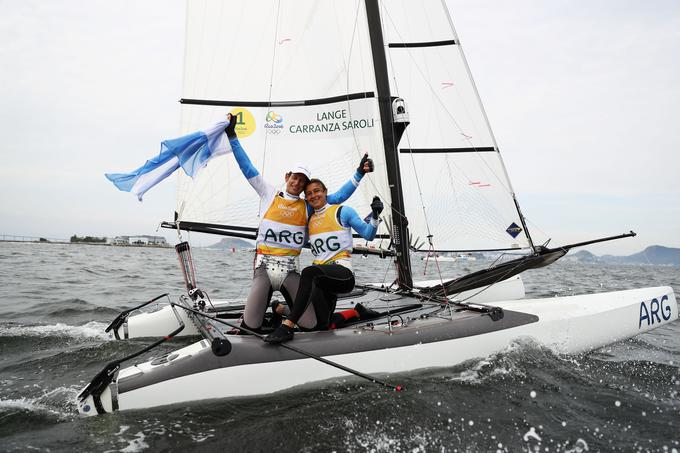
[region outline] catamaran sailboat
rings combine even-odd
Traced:
[[[258,335],[232,335],[243,306],[231,303],[213,303],[197,285],[187,243],[177,245],[188,291],[174,302],[167,294],[150,302],[166,304],[155,312],[126,311],[108,327],[117,337],[162,336],[140,353],[109,363],[79,395],[79,411],[89,415],[205,399],[266,394],[310,382],[354,374],[390,386],[376,377],[431,367],[445,367],[500,351],[517,338],[530,337],[559,353],[580,353],[648,331],[678,319],[678,304],[670,286],[545,299],[525,299],[519,273],[553,263],[575,246],[629,236],[633,233],[554,248],[533,244],[444,1],[398,2],[391,0],[286,0],[227,4],[219,0],[193,0],[187,3],[187,27],[181,129],[190,133],[229,113],[236,116],[238,137],[259,170],[270,182],[282,177],[291,161],[307,161],[330,188],[339,186],[352,172],[357,158],[368,152],[375,162],[375,172],[367,176],[347,203],[360,212],[368,212],[372,197],[377,193],[389,208],[378,240],[371,244],[357,244],[357,252],[379,254],[395,267],[396,281],[362,284],[339,300],[339,310],[359,303],[378,312],[378,316],[336,330],[301,333],[285,345],[265,344]],[[164,227],[254,239],[258,225],[259,199],[244,180],[232,156],[215,157],[195,180],[180,175],[175,219]],[[525,253],[467,275],[429,282],[413,282],[411,254],[466,254],[489,251]],[[140,354],[178,334],[202,335],[198,342],[148,361],[132,362]]]

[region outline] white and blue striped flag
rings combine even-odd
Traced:
[[[231,152],[231,147],[224,131],[229,122],[225,120],[217,123],[204,130],[174,139],[162,141],[159,155],[147,160],[144,165],[129,173],[110,173],[104,174],[119,190],[134,193],[141,202],[144,193],[181,167],[185,173],[193,178],[208,162],[213,157]]]

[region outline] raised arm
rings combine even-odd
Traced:
[[[363,176],[363,175],[358,172],[356,172],[353,176],[334,193],[327,195],[327,202],[330,204],[341,204],[348,199],[354,193],[360,182]]]
[[[229,138],[229,140],[233,154],[243,174],[252,187],[254,188],[260,197],[270,196],[275,189],[272,185],[268,184],[262,177],[259,172],[254,166],[240,143],[235,132],[235,121],[231,121],[229,125],[225,128],[225,132]],[[229,119],[234,118],[229,115]]]
[[[360,218],[356,211],[352,208],[348,206],[343,206],[340,211],[340,223],[344,226],[349,226],[357,232],[363,238],[369,241],[373,240],[376,235],[379,222],[379,215],[383,208],[382,202],[380,201],[378,197],[375,197],[371,205],[372,213],[368,223]]]
[[[340,204],[350,198],[358,186],[365,173],[372,172],[374,168],[372,159],[371,160],[366,153],[362,158],[354,175],[336,192],[327,196],[327,202],[330,204]]]

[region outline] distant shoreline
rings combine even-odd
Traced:
[[[9,240],[0,240],[0,243],[16,243],[39,244],[76,245],[106,246],[119,247],[125,247],[148,248],[172,248],[172,245],[144,244],[116,244],[96,242],[81,242],[59,241],[31,241]]]

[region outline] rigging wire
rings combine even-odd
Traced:
[[[416,170],[415,162],[412,152],[409,152],[410,156],[419,196],[420,204],[422,209],[424,222],[426,227],[427,236],[430,247],[430,251],[434,251],[434,246],[432,240],[433,236],[427,214],[424,201],[422,188],[420,183],[420,179]],[[396,95],[399,96],[399,84],[397,78],[391,51],[388,46],[387,59],[389,62],[392,74]],[[435,253],[434,257],[440,281],[443,285],[444,280],[440,269],[436,253]],[[410,150],[412,149],[408,130],[408,126],[405,131],[407,142]],[[398,143],[395,143],[395,147],[398,147]],[[407,238],[410,246],[410,238]],[[425,271],[427,267],[427,262],[426,260]],[[389,17],[389,12],[387,12],[387,16]],[[427,258],[429,259],[429,253]]]
[[[397,140],[395,127],[393,126],[389,132],[392,136],[392,142],[394,149],[390,151],[395,152],[395,163],[398,169],[396,180],[392,182],[398,186],[395,191],[398,197],[396,201],[398,206],[403,206],[404,211],[406,208],[403,187],[403,182],[401,178],[401,170],[399,164],[399,160],[398,145],[400,140]],[[402,213],[390,203],[390,207],[393,213],[397,214],[404,222],[405,228],[402,232],[397,231],[398,234],[403,234],[402,241],[406,241],[406,262],[408,267],[411,268],[410,259],[410,253],[411,239],[408,228],[408,220],[406,212]],[[378,6],[380,10],[379,19],[380,19],[381,35],[385,29],[384,12],[389,16],[387,9],[382,1],[378,0]],[[399,281],[402,274],[400,267],[400,261],[396,259],[397,278],[400,288],[406,288],[413,291],[412,278],[408,278],[411,280],[411,285],[407,285],[405,282]],[[387,63],[388,52],[385,52],[385,62]],[[396,229],[396,224],[393,224],[393,229]],[[408,269],[411,275],[413,270]],[[392,99],[389,99],[390,105],[391,106]],[[389,90],[389,79],[388,81],[388,92]],[[389,73],[385,76],[389,77]],[[394,124],[392,120],[390,123]]]
[[[387,279],[387,275],[390,270],[394,265],[395,267],[395,273],[396,271],[396,265],[394,260],[388,260],[387,265],[385,268],[385,272],[383,276],[382,282],[383,286],[385,286],[386,289],[390,287],[386,284]]]
[[[406,218],[405,214],[400,212],[392,206],[391,193],[389,197],[377,186],[373,178],[368,177],[368,183],[381,198],[386,206],[403,218]],[[357,2],[357,6],[350,47],[349,57],[351,58],[352,51],[354,44],[360,12],[360,8],[361,2]],[[363,156],[356,130],[352,127],[352,135],[357,155],[360,159]],[[350,70],[349,66],[345,61],[346,83],[345,91],[349,93],[350,89]],[[353,118],[350,101],[347,101],[348,113],[350,118]],[[361,70],[362,80],[365,72]],[[362,50],[362,46],[358,46],[360,51]],[[360,61],[364,61],[363,56]],[[381,138],[381,145],[382,143],[382,136]]]
[[[281,1],[279,0],[277,2],[276,17],[272,50],[272,60],[271,64],[268,97],[268,104],[271,105],[272,94],[273,90],[274,75],[276,59],[277,47],[279,45],[278,40],[278,33],[280,17],[280,9]],[[268,140],[269,134],[264,133],[264,141],[262,153],[263,158],[262,165],[262,177],[265,178],[267,153],[268,147]],[[258,213],[262,212],[262,199],[260,197]]]
[[[490,284],[483,287],[478,291],[463,299],[456,302],[463,303],[478,295],[487,290],[493,286],[504,280],[506,276],[510,274],[518,267],[524,263],[520,261],[515,267],[509,268],[507,272],[502,274],[495,280]],[[487,268],[491,268],[495,262],[499,261],[502,257],[507,254],[503,253]],[[457,293],[449,296],[454,297],[458,295],[462,294],[462,291]]]
[[[350,93],[350,67],[352,54],[357,36],[357,30],[362,2],[358,1],[354,17],[354,22],[347,60],[343,60],[346,75],[345,80],[345,92]],[[380,197],[387,206],[392,210],[391,195],[388,202],[388,198],[378,187],[372,177],[365,175],[364,177],[367,179],[369,184]],[[357,135],[356,129],[352,128],[352,137],[357,157],[359,158],[363,157],[362,152]],[[346,100],[349,118],[353,119],[352,106],[351,101]],[[362,80],[362,86],[365,86],[365,73],[363,65],[360,72]],[[360,53],[363,49],[361,45],[357,45]],[[364,62],[363,53],[360,57],[360,61]],[[379,246],[382,247],[382,239]]]
[[[355,18],[352,33],[347,61],[343,60],[346,77],[345,78],[345,92],[350,93],[350,66],[354,45],[359,17],[360,8],[361,2],[357,2],[357,6],[355,14]],[[355,129],[352,127],[352,136],[358,157],[362,157],[361,151]],[[349,118],[353,118],[352,112],[351,101],[346,100]],[[360,71],[363,81],[364,70]],[[359,58],[362,63],[364,58]],[[361,45],[358,46],[361,52]],[[363,83],[362,86],[366,86]]]

